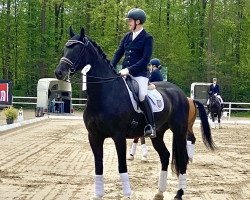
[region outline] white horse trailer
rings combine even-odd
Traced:
[[[38,117],[43,116],[45,112],[46,113],[52,112],[67,113],[73,113],[72,100],[72,92],[71,83],[55,79],[56,78],[43,78],[38,81],[37,88],[37,103],[35,115]],[[56,110],[55,107],[61,108]]]
[[[202,104],[206,104],[207,100],[208,100],[208,96],[209,88],[211,84],[212,83],[197,82],[195,82],[191,84],[191,87],[190,96],[192,99],[200,101]]]

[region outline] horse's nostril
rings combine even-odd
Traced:
[[[59,79],[62,77],[62,71],[61,70],[57,70],[56,69],[55,74],[58,80]]]

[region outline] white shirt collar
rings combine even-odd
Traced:
[[[143,29],[142,27],[142,29],[136,32],[133,31],[132,34],[133,32],[132,40],[133,40],[140,34]]]

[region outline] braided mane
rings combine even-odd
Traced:
[[[106,55],[100,46],[94,41],[89,38],[88,37],[89,40],[97,50],[98,52],[105,61],[110,65],[110,60],[108,60]]]

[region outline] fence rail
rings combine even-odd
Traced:
[[[225,105],[228,105],[228,107],[225,107],[224,110],[225,110],[228,117],[230,118],[231,116],[231,112],[234,111],[250,111],[250,103],[233,102],[232,102],[224,102]],[[248,108],[244,108],[232,107],[232,105],[248,106],[249,106]]]
[[[250,111],[250,103],[234,102],[224,102],[225,107],[224,110],[229,118],[231,117],[231,112],[234,111]],[[37,97],[29,97],[13,96],[13,104],[16,105],[36,105]],[[75,106],[85,106],[86,104],[87,99],[85,98],[72,98],[72,105]]]

